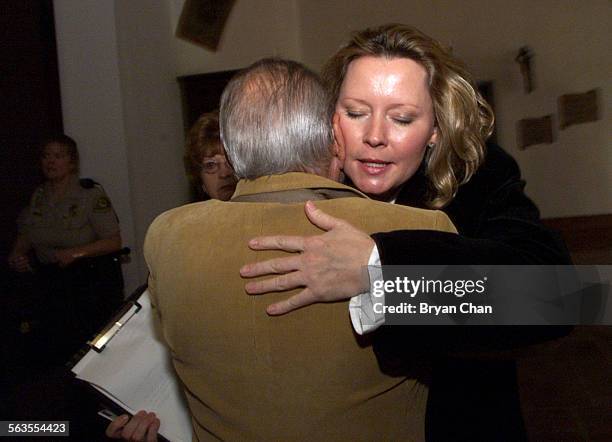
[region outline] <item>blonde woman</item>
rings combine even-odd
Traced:
[[[385,232],[368,235],[308,204],[305,212],[312,222],[328,232],[314,237],[280,236],[255,238],[249,244],[254,250],[275,249],[301,253],[288,257],[246,265],[241,270],[242,276],[252,277],[275,273],[283,275],[247,283],[246,292],[257,294],[303,287],[301,293],[267,307],[268,314],[279,315],[316,302],[334,301],[351,297],[356,300],[369,289],[369,279],[364,269],[369,262],[388,265],[431,264],[560,264],[570,262],[563,243],[540,223],[538,209],[523,192],[524,184],[516,162],[499,147],[485,144],[493,125],[493,112],[479,94],[469,73],[441,44],[414,28],[404,25],[390,24],[357,32],[328,62],[322,72],[331,96],[330,115],[333,119],[338,159],[349,183],[373,198],[391,203],[443,210],[458,228],[459,235],[422,230]],[[428,435],[431,440],[524,440],[513,363],[486,363],[443,359],[447,351],[465,350],[466,344],[506,345],[526,330],[506,329],[382,327],[373,334],[382,360],[404,363],[419,347],[437,353],[442,359],[435,367],[428,408]],[[368,332],[360,318],[376,316],[353,307],[350,315],[357,333]],[[385,322],[383,318],[376,318],[376,326]]]

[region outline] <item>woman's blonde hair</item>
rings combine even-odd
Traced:
[[[433,102],[434,116],[438,133],[438,143],[427,151],[425,173],[432,187],[427,203],[429,207],[440,208],[449,203],[455,195],[459,185],[468,181],[483,161],[485,153],[485,142],[492,132],[494,120],[493,111],[477,90],[471,76],[460,61],[455,58],[440,43],[414,28],[399,24],[388,24],[354,33],[350,41],[335,54],[323,68],[322,77],[328,88],[331,100],[329,112],[333,113],[349,64],[355,59],[365,56],[412,59],[422,65],[428,73],[429,91]]]
[[[186,172],[191,181],[199,188],[202,185],[200,173],[202,166],[203,157],[212,157],[218,154],[225,154],[221,144],[219,126],[219,112],[216,110],[211,112],[205,113],[198,118],[189,131],[186,138],[184,160]]]

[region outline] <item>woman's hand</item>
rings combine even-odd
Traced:
[[[32,271],[32,267],[31,267],[29,259],[27,255],[11,255],[8,259],[8,263],[11,269],[17,272],[25,272]]]
[[[23,234],[18,234],[7,260],[10,268],[17,272],[22,272],[33,271],[28,257],[28,253],[31,249],[31,245],[27,236]]]
[[[63,268],[68,266],[74,262],[78,258],[72,249],[58,249],[55,253],[55,258],[58,265]]]
[[[154,442],[158,440],[157,435],[160,425],[160,421],[154,413],[148,413],[145,411],[141,410],[131,418],[126,414],[120,416],[114,419],[108,426],[106,430],[106,436],[115,439],[122,439],[134,442]]]
[[[306,287],[302,291],[286,300],[268,306],[267,311],[269,315],[280,315],[313,303],[335,301],[349,298],[367,291],[369,287],[369,278],[366,266],[375,243],[368,234],[355,228],[347,222],[333,217],[316,208],[310,200],[305,206],[306,215],[313,224],[327,231],[325,234],[310,237],[294,236],[272,236],[255,238],[249,242],[249,247],[255,250],[282,250],[290,252],[301,252],[300,254],[284,258],[278,258],[243,266],[240,272],[243,277],[252,277],[273,274],[282,275],[261,281],[247,283],[245,289],[250,294],[260,294],[275,291],[282,291],[302,287]]]
[[[82,258],[91,257],[95,257],[104,255],[119,251],[121,248],[121,238],[120,233],[118,233],[108,238],[100,239],[88,244],[76,247],[64,249],[57,249],[55,253],[55,257],[57,264],[61,267],[67,267],[75,261]]]

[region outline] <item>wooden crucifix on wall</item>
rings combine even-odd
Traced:
[[[533,53],[528,46],[524,46],[519,49],[519,53],[515,58],[515,62],[519,63],[521,72],[523,79],[523,84],[525,93],[530,93],[533,89],[533,82],[532,65],[531,61],[533,57]]]

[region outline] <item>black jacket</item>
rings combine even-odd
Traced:
[[[386,265],[433,264],[567,264],[571,263],[567,250],[558,235],[545,228],[541,223],[538,209],[523,191],[525,183],[521,178],[518,166],[512,157],[496,145],[489,145],[485,161],[468,183],[459,187],[457,194],[448,206],[442,209],[458,228],[459,235],[438,232],[413,230],[379,233],[372,235],[378,247],[382,263]],[[425,203],[428,187],[426,179],[420,171],[404,186],[396,200],[397,204],[426,208]]]
[[[428,407],[426,429],[428,441],[526,440],[520,409],[514,361],[490,361],[445,357],[450,352],[475,351],[480,352],[513,348],[554,338],[569,333],[569,327],[467,326],[430,327],[426,326],[383,327],[373,335],[375,349],[384,370],[395,372],[411,369],[415,356],[422,352],[434,360]],[[571,260],[564,244],[558,235],[542,225],[537,207],[524,193],[525,182],[521,178],[518,166],[512,157],[496,145],[489,145],[485,161],[468,183],[459,187],[457,194],[450,204],[442,209],[456,225],[459,235],[442,232],[415,230],[376,233],[372,236],[378,246],[382,265],[441,264],[570,264]],[[419,171],[401,190],[395,203],[425,208],[428,186],[426,177]]]

